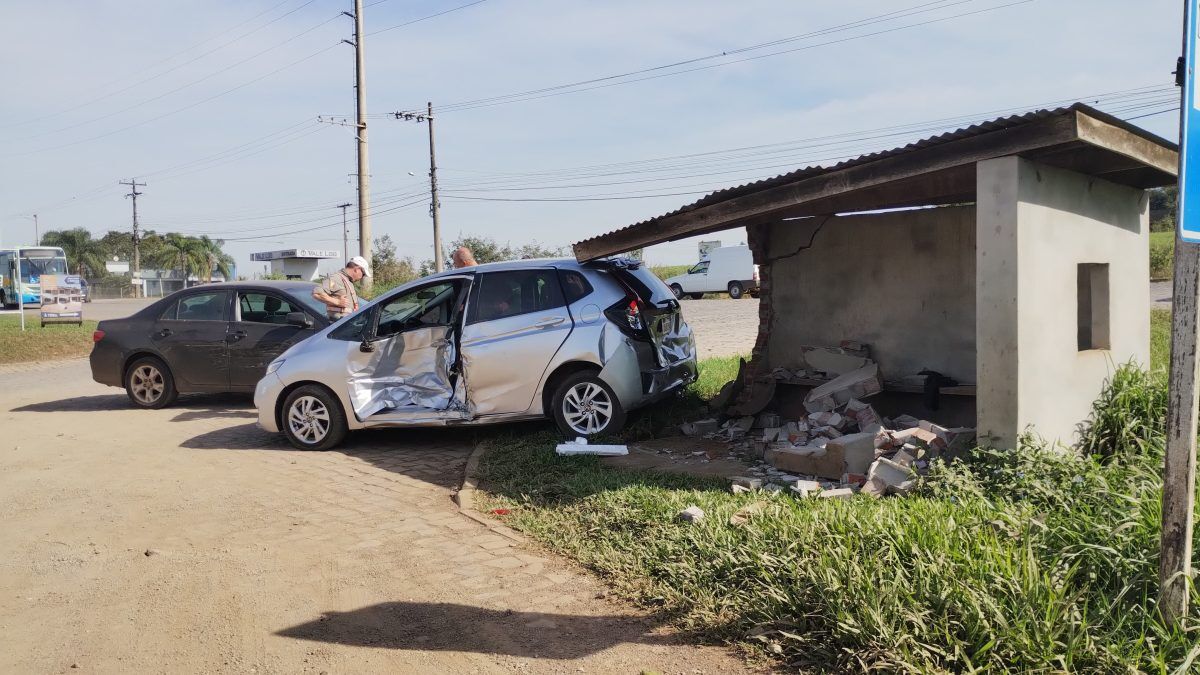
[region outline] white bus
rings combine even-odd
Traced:
[[[22,293],[24,304],[41,304],[40,279],[43,274],[68,275],[66,256],[62,248],[57,247],[39,246],[7,249],[0,249],[0,305],[6,308],[16,307],[22,300],[18,298],[18,293]]]

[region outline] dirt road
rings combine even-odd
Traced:
[[[122,392],[91,383],[85,362],[0,369],[0,594],[0,672],[640,672],[737,672],[742,664],[722,649],[686,646],[647,616],[606,598],[602,585],[550,557],[511,542],[457,513],[449,498],[472,444],[468,434],[437,432],[376,432],[357,435],[343,452],[300,453],[255,428],[248,399],[232,397],[183,397],[178,407],[159,411],[130,410]]]

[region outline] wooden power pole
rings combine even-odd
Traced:
[[[1197,180],[1193,175],[1200,170],[1200,162],[1189,172],[1190,158],[1200,158],[1200,115],[1193,121],[1196,80],[1197,0],[1185,0],[1183,43],[1184,56],[1177,71],[1177,83],[1182,85],[1176,243],[1174,255],[1173,302],[1169,382],[1159,571],[1160,579],[1159,611],[1167,622],[1176,623],[1187,616],[1191,588],[1193,515],[1195,497],[1197,410],[1200,400],[1200,391],[1197,387],[1198,287],[1200,280],[1200,244],[1193,243],[1200,240],[1200,207],[1191,203],[1200,200],[1200,189],[1189,189],[1189,184]]]
[[[139,279],[141,269],[140,248],[140,236],[137,207],[137,199],[142,193],[137,191],[137,187],[145,187],[146,183],[138,183],[135,178],[129,181],[121,181],[120,184],[129,186],[132,191],[125,196],[132,199],[132,241],[134,254],[132,279]],[[144,288],[135,282],[134,287],[134,297],[144,297]]]
[[[439,217],[440,211],[440,202],[438,196],[437,172],[434,137],[434,119],[432,109],[432,102],[427,102],[427,119],[429,140],[431,200],[430,211],[432,220],[435,266],[437,273],[444,270],[443,250],[441,242]]]

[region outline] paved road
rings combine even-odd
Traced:
[[[0,672],[277,672],[736,672],[742,665],[721,649],[688,646],[640,612],[607,599],[598,582],[550,557],[501,537],[457,513],[450,500],[473,440],[471,434],[411,431],[358,433],[342,452],[299,452],[253,426],[253,411],[245,397],[184,396],[177,407],[156,411],[133,410],[120,391],[90,382],[85,361],[0,368],[0,579]]]
[[[84,304],[84,318],[91,320],[100,320],[120,318],[130,315],[158,298],[150,299],[129,299],[97,300]],[[38,320],[38,307],[26,308],[26,320]],[[18,310],[0,310],[0,314],[7,314],[16,315]]]
[[[1172,305],[1172,281],[1156,281],[1150,283],[1150,302],[1152,308],[1157,308],[1170,309]]]
[[[759,301],[750,297],[737,300],[722,299],[704,300],[685,300],[681,302],[685,318],[695,333],[700,357],[744,355],[749,356],[756,340],[759,321],[758,314]]]

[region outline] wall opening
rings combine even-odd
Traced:
[[[1078,351],[1111,349],[1109,324],[1110,306],[1109,281],[1109,263],[1080,263],[1077,267],[1077,295]]]

